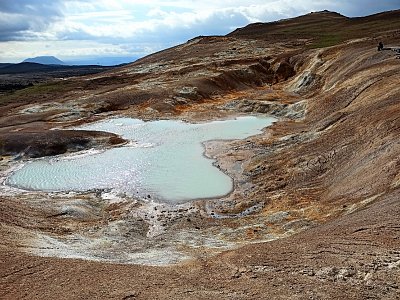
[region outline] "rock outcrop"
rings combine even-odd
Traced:
[[[0,156],[32,157],[33,158],[63,154],[69,152],[73,152],[93,148],[102,148],[125,144],[126,141],[117,135],[112,133],[96,131],[72,130],[52,130],[50,131],[28,132],[16,132],[3,134],[0,143]]]

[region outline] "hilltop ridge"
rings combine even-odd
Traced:
[[[248,25],[242,28],[237,29],[226,36],[237,38],[241,38],[262,39],[271,41],[286,41],[302,39],[310,40],[308,46],[312,48],[320,48],[335,45],[346,41],[352,39],[364,37],[378,38],[383,32],[398,32],[400,15],[400,10],[381,13],[369,16],[349,18],[334,12],[326,11],[318,12],[314,12],[294,18],[267,23],[257,23]]]

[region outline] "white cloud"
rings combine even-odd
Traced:
[[[143,56],[147,52],[156,51],[159,49],[152,48],[153,44],[122,44],[114,45],[107,43],[102,43],[94,41],[79,41],[79,48],[76,41],[54,41],[50,42],[40,41],[12,41],[2,43],[0,49],[1,57],[0,62],[19,62],[28,57],[33,57],[39,55],[53,55],[64,60],[68,60],[81,57],[88,57],[101,56],[110,57],[114,56],[135,57]],[[6,55],[8,59],[3,59]]]
[[[133,1],[127,0],[20,0],[16,1],[0,1],[0,40],[10,42],[0,44],[0,52],[6,48],[10,50],[8,57],[16,56],[20,49],[11,50],[11,45],[18,45],[11,41],[24,40],[34,41],[28,45],[37,45],[29,48],[37,50],[36,55],[63,53],[70,53],[70,55],[91,54],[95,55],[107,52],[113,52],[117,56],[123,48],[132,49],[136,45],[143,48],[139,52],[143,55],[155,50],[183,42],[198,35],[221,35],[252,22],[264,22],[291,17],[314,11],[326,9],[337,11],[346,15],[367,14],[383,10],[398,8],[398,0],[377,1],[373,0],[336,1],[320,0],[256,0],[252,1],[242,0],[225,0],[217,1],[213,0],[195,1],[173,0],[137,0]],[[44,44],[52,40],[60,49],[56,51],[55,47],[51,48],[54,53],[42,52],[46,48],[38,47],[40,43]],[[75,45],[74,49],[68,47],[71,43]]]

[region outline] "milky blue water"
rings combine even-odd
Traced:
[[[112,189],[116,191],[141,196],[168,202],[179,202],[201,198],[217,197],[225,195],[230,192],[233,186],[232,179],[213,165],[213,160],[205,157],[203,142],[210,140],[227,139],[242,139],[252,135],[259,134],[263,128],[274,122],[274,118],[265,117],[245,116],[236,119],[193,124],[172,120],[165,120],[146,122],[138,119],[122,118],[107,120],[82,127],[78,129],[98,130],[116,133],[131,141],[129,145],[100,152],[94,152],[81,155],[60,156],[35,160],[28,163],[11,175],[5,182],[10,185],[29,190],[54,191],[85,191],[93,189]]]

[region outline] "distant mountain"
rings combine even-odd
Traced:
[[[24,60],[23,62],[36,63],[47,65],[65,65],[65,63],[57,58],[53,56],[37,56],[39,57],[29,58]]]

